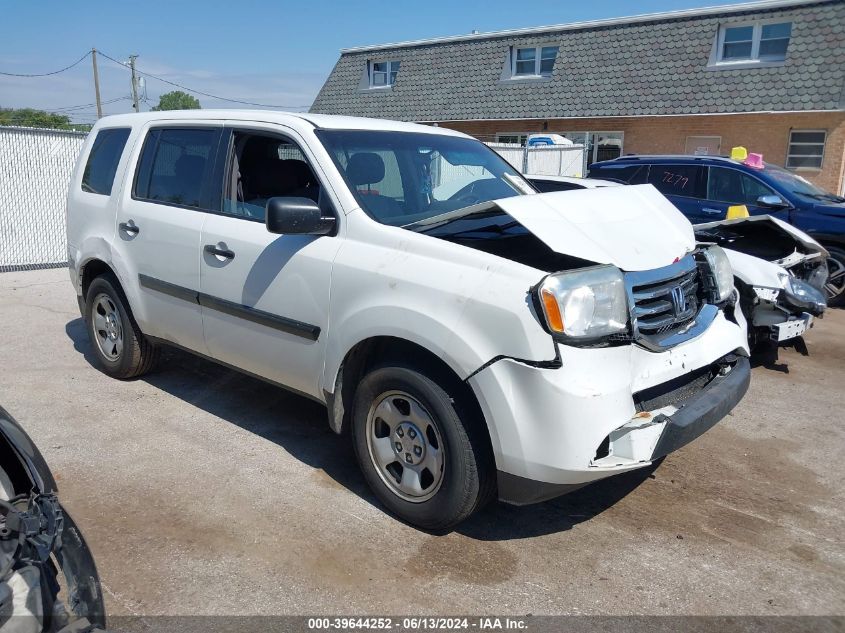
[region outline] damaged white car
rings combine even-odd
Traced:
[[[822,316],[827,306],[824,288],[828,275],[826,249],[804,232],[776,218],[766,215],[695,225],[694,229],[699,242],[717,244],[723,247],[731,263],[740,297],[740,304],[748,321],[751,347],[785,342],[801,336],[812,326],[814,318]]]
[[[152,369],[158,345],[176,345],[326,403],[330,427],[338,433],[349,427],[360,467],[376,496],[404,521],[429,529],[444,529],[463,520],[495,496],[516,503],[537,502],[605,477],[643,467],[694,439],[724,417],[742,398],[750,381],[746,328],[727,255],[717,246],[698,248],[689,222],[651,185],[538,195],[518,172],[478,140],[445,129],[375,120],[251,111],[196,111],[126,115],[102,118],[89,136],[68,190],[69,270],[100,368],[116,378],[131,378]]]
[[[79,529],[57,499],[57,483],[41,454],[24,429],[0,406],[0,633],[92,633],[105,627],[104,600],[96,567],[90,551]]]

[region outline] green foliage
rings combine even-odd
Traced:
[[[153,111],[178,110],[201,109],[200,102],[194,97],[182,91],[176,91],[162,94],[158,105],[152,108]]]
[[[61,114],[56,114],[30,108],[15,109],[7,108],[0,108],[0,125],[5,126],[12,126],[44,128],[67,130],[76,129],[90,129],[91,126],[71,123],[69,116]]]

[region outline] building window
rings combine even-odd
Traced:
[[[500,133],[496,135],[496,143],[525,146],[529,135],[528,133]]]
[[[559,47],[555,46],[546,46],[544,47],[522,47],[514,49],[513,58],[512,75],[515,77],[532,77],[537,76],[546,77],[550,77],[552,74]]]
[[[826,138],[826,131],[820,130],[791,130],[790,135],[786,163],[786,168],[799,169],[820,169],[822,165]]]
[[[369,76],[370,80],[369,84],[371,88],[383,88],[392,86],[395,82],[400,66],[400,62],[395,59],[390,61],[374,61],[370,62]]]
[[[791,35],[792,23],[787,22],[750,23],[725,25],[720,28],[717,44],[718,50],[716,63],[721,64],[726,64],[748,62],[780,62],[785,61]]]

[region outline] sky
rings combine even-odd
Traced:
[[[306,110],[333,68],[341,48],[488,31],[574,22],[733,3],[729,0],[595,0],[588,2],[541,0],[394,0],[390,2],[370,0],[312,0],[300,2],[243,0],[146,0],[134,3],[109,0],[0,0],[0,72],[33,74],[51,72],[70,65],[94,47],[116,61],[125,62],[130,54],[137,54],[137,68],[158,77],[214,95],[294,110]],[[74,122],[93,122],[96,117],[91,57],[66,72],[42,78],[23,78],[0,75],[0,107],[32,107],[71,114]],[[101,97],[106,115],[131,111],[129,69],[102,56],[98,58]],[[177,88],[147,77],[144,111],[157,104],[159,95]],[[203,108],[242,107],[232,103],[196,94]]]

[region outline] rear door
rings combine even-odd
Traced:
[[[147,130],[129,185],[125,188],[116,219],[115,249],[122,267],[121,273],[134,315],[145,334],[167,340],[192,350],[205,353],[201,311],[196,298],[199,286],[200,244],[202,225],[211,206],[210,177],[223,125],[210,122],[203,124],[157,124]]]
[[[264,208],[268,199],[276,196],[303,197],[318,201],[325,215],[334,215],[335,204],[324,185],[325,181],[305,145],[292,131],[282,135],[279,126],[250,123],[226,128],[224,137],[225,157],[217,174],[217,195],[221,201],[219,214],[209,215],[202,232],[200,260],[200,290],[206,345],[212,357],[300,392],[321,398],[319,382],[322,371],[328,326],[328,312],[332,265],[340,243],[339,236],[279,235],[268,232],[264,223]]]
[[[709,210],[706,221],[725,219],[729,207],[736,205],[746,205],[750,215],[759,215],[768,214],[788,222],[789,210],[787,206],[781,209],[761,206],[757,203],[761,196],[780,196],[774,190],[757,178],[743,171],[729,167],[710,166],[707,184],[707,198],[705,208]]]
[[[648,182],[654,186],[670,200],[693,224],[718,219],[719,211],[709,209],[705,204],[707,167],[696,164],[652,164],[649,171]]]

